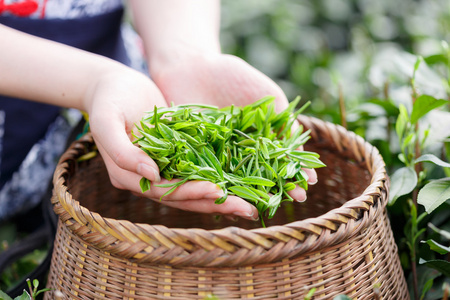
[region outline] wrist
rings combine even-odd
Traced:
[[[199,59],[206,59],[209,57],[213,57],[221,54],[220,45],[219,41],[211,41],[207,43],[193,43],[180,40],[166,45],[161,45],[157,48],[147,52],[147,56],[148,66],[150,75],[154,79],[158,78],[161,73],[170,68],[186,61],[195,61]]]
[[[146,81],[150,81],[148,77],[141,73],[118,62],[105,58],[104,62],[92,70],[89,83],[83,95],[81,105],[81,109],[87,111],[88,113],[92,111],[95,104],[94,101],[99,95],[108,95],[109,92],[117,89],[121,89],[122,86],[133,83],[137,85]]]

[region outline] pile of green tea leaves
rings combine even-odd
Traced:
[[[302,168],[318,168],[326,166],[320,161],[318,153],[298,150],[310,138],[308,130],[304,132],[301,124],[293,133],[291,130],[297,117],[308,106],[309,102],[296,111],[300,98],[293,100],[286,109],[280,113],[275,112],[275,97],[265,97],[249,105],[242,107],[231,106],[219,109],[218,107],[206,105],[182,105],[160,108],[156,107],[143,118],[137,127],[136,142],[158,165],[162,177],[170,180],[175,178],[181,180],[167,184],[161,184],[156,186],[171,188],[163,196],[170,194],[179,186],[189,180],[211,181],[221,187],[225,195],[214,202],[218,204],[223,203],[229,195],[237,195],[257,207],[261,221],[265,215],[271,219],[282,201],[293,201],[292,197],[287,193],[298,185],[306,190],[308,177]],[[142,192],[149,190],[152,182],[143,177],[140,182]]]

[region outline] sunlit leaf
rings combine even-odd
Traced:
[[[431,239],[430,239],[425,242],[430,246],[430,249],[437,252],[442,255],[449,253],[450,253],[450,247],[449,247],[442,245]]]
[[[414,103],[413,108],[411,114],[411,123],[414,124],[421,118],[425,115],[432,110],[441,106],[447,103],[449,103],[449,101],[441,99],[435,99],[434,97],[427,95],[422,95],[418,97]]]
[[[397,170],[391,177],[390,197],[389,204],[393,204],[400,196],[405,195],[413,191],[417,184],[417,175],[415,171],[411,168],[407,167],[404,167]]]
[[[240,186],[232,186],[227,189],[236,195],[240,197],[251,201],[256,203],[259,202],[260,198],[252,191],[246,187]]]
[[[420,259],[419,264],[424,264],[431,268],[432,268],[440,272],[447,277],[450,277],[450,262],[445,260],[428,260]]]
[[[276,184],[272,181],[268,179],[261,177],[254,176],[250,176],[243,178],[242,181],[247,184],[254,185],[258,185],[271,187],[275,185]]]
[[[448,199],[450,199],[450,177],[446,177],[448,178],[444,178],[432,181],[427,184],[419,191],[417,201],[420,204],[424,206],[426,211],[430,213],[436,209]]]
[[[140,180],[139,184],[142,192],[143,193],[151,189],[151,181],[144,177],[143,176]]]
[[[12,298],[8,295],[2,291],[0,289],[0,300],[12,300]]]
[[[450,163],[446,162],[443,161],[434,155],[432,154],[424,154],[415,160],[415,163],[424,162],[424,161],[431,162],[439,166],[443,167],[450,168]]]

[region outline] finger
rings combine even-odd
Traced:
[[[295,201],[300,202],[304,202],[307,198],[306,191],[302,188],[297,186],[296,188],[288,192],[288,193]]]
[[[185,210],[198,212],[202,213],[230,215],[241,217],[250,220],[258,220],[259,216],[256,207],[255,207],[244,200],[238,197],[234,196],[228,196],[225,202],[221,204],[215,204],[213,199],[209,199],[187,200],[182,201],[162,200],[163,204],[176,208],[179,208]]]
[[[173,193],[162,198],[162,204],[185,210],[203,213],[214,213],[237,216],[252,220],[258,220],[258,211],[254,206],[241,198],[234,196],[228,196],[225,202],[221,204],[215,204],[214,201],[223,195],[223,191],[215,184],[207,181],[189,181],[178,187]],[[111,178],[111,182],[118,188],[126,189],[132,191],[135,195],[148,197],[153,200],[158,201],[171,188],[166,188],[158,187],[152,184],[151,189],[143,194],[140,190],[139,181],[142,176],[119,168],[114,164],[110,158],[106,156],[104,160]],[[168,180],[163,179],[160,184],[169,183]],[[180,181],[174,178],[171,183]]]
[[[100,150],[110,159],[107,163],[113,163],[120,168],[140,175],[149,179],[149,180],[159,182],[160,180],[159,169],[156,163],[143,151],[134,145],[132,143],[124,128],[126,128],[124,121],[116,120],[105,114],[93,120],[91,124],[92,132],[95,141]],[[102,125],[107,123],[107,126]]]
[[[179,187],[170,194],[163,197],[163,200],[178,201],[197,199],[210,199],[214,200],[223,196],[224,194],[218,185],[207,181],[188,181]],[[136,193],[140,193],[142,194],[139,182],[142,176],[133,172],[119,168],[111,158],[107,155],[102,155],[110,177],[111,181],[115,187],[122,189],[126,189]],[[174,179],[170,181],[163,179],[158,183],[152,182],[150,190],[142,195],[151,199],[158,200],[167,192],[171,189],[170,187],[166,188],[157,186],[159,184],[175,183],[181,181],[178,179]]]
[[[317,183],[318,182],[318,178],[317,173],[315,169],[310,169],[304,168],[303,170],[308,176],[308,181],[307,179],[308,184],[313,185]]]

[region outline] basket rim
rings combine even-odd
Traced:
[[[65,178],[69,171],[69,161],[75,162],[77,158],[86,153],[85,145],[95,143],[90,132],[73,143],[61,157],[55,171],[53,181],[54,187],[52,201],[54,208],[60,219],[73,233],[94,246],[113,255],[147,263],[163,263],[171,265],[228,266],[233,264],[246,265],[257,262],[269,263],[288,257],[296,256],[309,251],[315,251],[327,246],[334,245],[352,237],[375,221],[376,210],[385,210],[389,187],[389,181],[383,159],[377,149],[359,136],[341,126],[309,116],[301,115],[298,120],[306,129],[310,129],[312,139],[319,141],[325,140],[329,147],[330,141],[339,153],[347,152],[352,154],[357,162],[364,164],[371,177],[370,185],[358,196],[348,200],[341,206],[333,209],[322,215],[281,225],[270,226],[265,228],[245,229],[233,226],[210,230],[198,228],[169,228],[163,225],[144,224],[104,217],[83,207],[68,191]],[[274,254],[272,249],[279,243],[285,244],[292,243],[289,254]],[[239,258],[243,249],[248,253],[253,253],[253,259]],[[165,249],[164,254],[154,254],[154,249]]]

